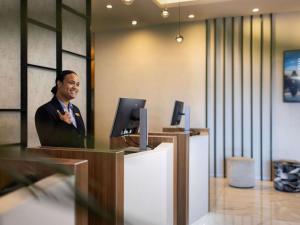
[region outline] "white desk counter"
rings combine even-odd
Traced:
[[[162,143],[153,150],[151,150],[125,155],[124,164],[124,216],[125,224],[141,225],[173,225],[173,198],[174,194],[173,163],[174,154],[173,149],[173,143]]]
[[[196,222],[202,217],[208,213],[209,209],[209,170],[208,139],[208,135],[199,135],[195,136],[190,136],[189,141],[189,224],[192,224]]]

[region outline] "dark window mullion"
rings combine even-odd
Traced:
[[[20,18],[21,28],[21,64],[21,96],[20,95],[21,101],[21,131],[20,129],[21,135],[20,133],[21,139],[21,146],[23,150],[27,147],[27,140],[28,136],[27,132],[27,102],[28,104],[27,95],[28,90],[27,69],[27,61],[28,61],[27,57],[28,43],[27,44],[28,37],[28,33],[27,12],[27,0],[22,0],[21,3],[21,14]]]
[[[62,5],[62,9],[63,9],[80,17],[84,19],[86,19],[89,17],[80,12],[76,10],[71,7],[64,4],[60,4]],[[87,6],[86,8],[88,8]]]
[[[94,148],[94,120],[93,101],[94,97],[93,94],[91,66],[91,14],[91,0],[86,0],[86,13],[87,17],[86,22],[86,60],[86,76],[87,74],[86,81],[86,92],[87,94],[86,99],[87,105],[86,103],[87,117],[87,147],[90,148]]]
[[[56,41],[56,60],[57,60],[56,64],[57,70],[56,69],[57,75],[60,74],[61,74],[62,68],[62,0],[56,0],[56,26],[57,30]]]
[[[54,27],[47,24],[41,22],[37,20],[30,18],[28,18],[27,21],[29,23],[40,27],[54,32],[57,32],[57,28]]]
[[[38,65],[34,64],[27,64],[28,67],[30,67],[46,70],[55,71],[58,69],[54,68],[43,66]]]
[[[21,109],[8,109],[2,108],[4,109],[0,109],[0,112],[21,112]]]
[[[84,59],[89,58],[87,56],[76,53],[68,50],[63,49],[61,50],[63,54],[64,53],[65,53],[79,57],[84,58]]]

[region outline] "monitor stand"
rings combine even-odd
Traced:
[[[184,130],[185,133],[190,133],[190,107],[188,106],[186,106],[184,110],[184,115],[185,119]]]
[[[139,146],[141,151],[146,150],[147,150],[148,142],[148,132],[147,115],[147,109],[145,108],[141,108],[140,111],[140,135]]]

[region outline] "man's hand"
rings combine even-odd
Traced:
[[[68,124],[72,124],[71,117],[69,112],[66,112],[63,114],[62,115],[58,109],[57,112],[59,116],[59,118],[63,121]]]

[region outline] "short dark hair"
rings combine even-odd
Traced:
[[[51,90],[51,92],[55,95],[57,92],[57,82],[59,81],[63,82],[63,81],[67,75],[71,74],[75,74],[77,75],[74,71],[70,70],[65,70],[63,71],[59,74],[56,76],[55,85]]]

